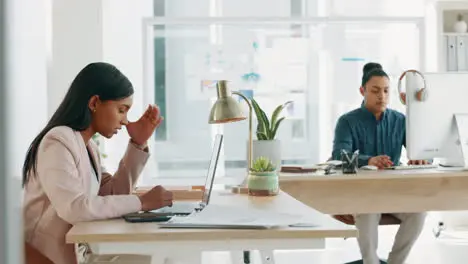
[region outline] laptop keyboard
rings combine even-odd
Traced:
[[[157,210],[154,210],[154,212],[167,213],[173,213],[176,215],[185,215],[194,212],[195,210],[200,208],[200,204],[195,202],[175,202],[171,207],[167,207],[161,208]]]
[[[421,165],[409,165],[395,166],[387,168],[387,169],[400,170],[415,170],[430,169],[434,169],[438,168],[438,165],[432,164],[425,164]]]

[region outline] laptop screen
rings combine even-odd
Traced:
[[[211,158],[205,184],[205,188],[202,200],[202,205],[206,205],[209,203],[211,192],[213,185],[215,176],[221,148],[223,139],[223,135],[219,134],[218,133],[215,137]]]

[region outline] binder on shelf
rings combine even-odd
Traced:
[[[456,36],[457,46],[457,71],[467,71],[468,69],[468,62],[467,60],[468,52],[467,50],[468,40],[467,36]]]
[[[444,53],[446,54],[446,71],[468,71],[468,35],[464,34],[459,35],[455,34],[454,35],[450,34],[445,36],[445,49]]]
[[[447,63],[447,71],[457,71],[457,45],[456,36],[453,36],[449,35],[451,36],[446,36],[446,43],[447,55],[446,59]]]

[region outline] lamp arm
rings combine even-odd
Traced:
[[[248,149],[248,171],[250,172],[252,168],[253,163],[252,160],[252,151],[253,145],[252,132],[253,128],[252,121],[252,105],[248,98],[241,93],[236,91],[233,91],[232,94],[235,94],[239,96],[248,104],[249,110],[249,130]]]

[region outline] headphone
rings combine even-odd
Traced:
[[[401,82],[403,78],[406,74],[407,73],[419,74],[422,78],[424,83],[423,87],[418,89],[415,93],[415,97],[416,101],[422,102],[426,101],[428,96],[428,92],[426,84],[426,81],[422,73],[416,70],[408,70],[404,72],[403,72],[398,81],[398,88],[399,98],[402,104],[406,106],[406,93],[402,91],[401,84]]]

